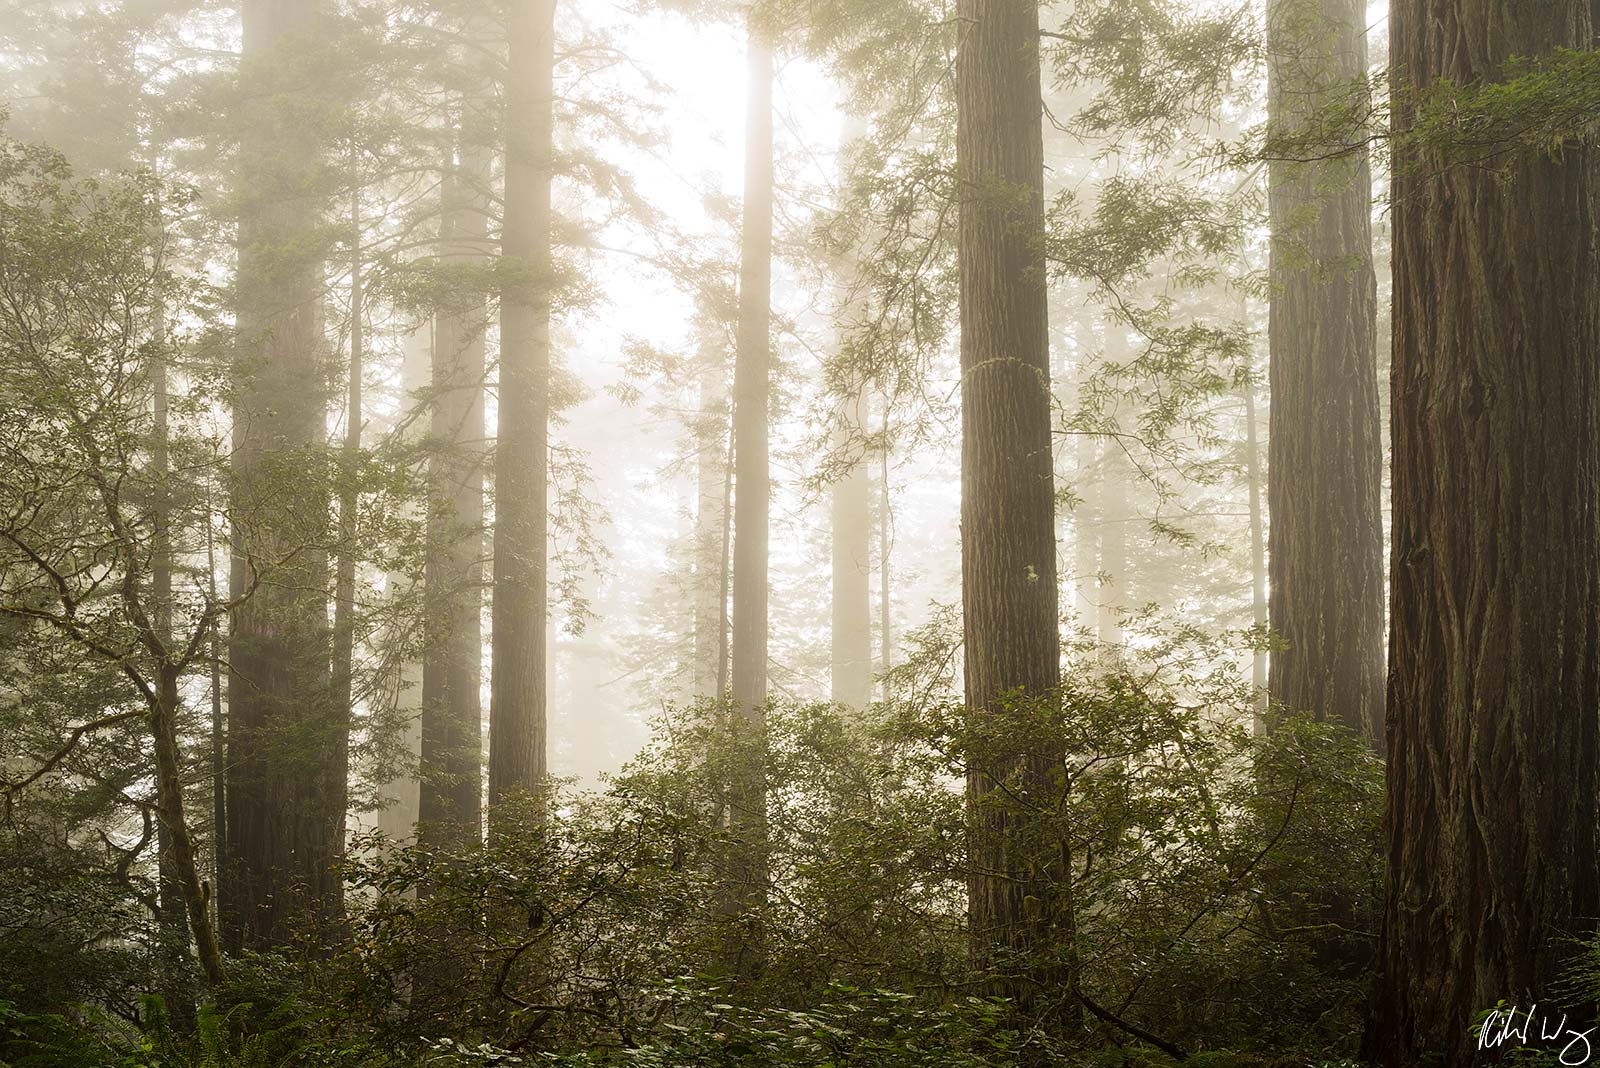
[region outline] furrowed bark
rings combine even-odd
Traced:
[[[770,320],[773,195],[773,55],[753,26],[747,33],[748,79],[745,187],[734,391],[735,485],[732,557],[731,694],[735,730],[747,757],[727,789],[730,819],[741,846],[730,873],[725,908],[747,920],[730,950],[730,968],[741,977],[758,973],[765,958],[758,918],[750,918],[766,897],[766,788],[764,758],[764,707],[767,701],[768,617]]]
[[[1587,936],[1600,905],[1596,866],[1597,710],[1600,704],[1600,388],[1600,259],[1595,238],[1599,179],[1594,150],[1580,145],[1508,159],[1504,175],[1480,166],[1457,166],[1407,144],[1415,113],[1409,90],[1446,78],[1463,85],[1502,78],[1507,60],[1590,46],[1595,28],[1589,0],[1512,5],[1486,0],[1442,4],[1399,0],[1391,10],[1397,175],[1394,184],[1393,551],[1388,740],[1387,876],[1375,1021],[1367,1042],[1374,1060],[1398,1068],[1437,1053],[1451,1067],[1473,1061],[1472,1017],[1498,1002],[1556,1004],[1555,982],[1573,948],[1561,936]]]
[[[424,574],[425,606],[422,670],[419,820],[428,830],[424,840],[435,845],[456,846],[479,839],[482,817],[483,749],[480,689],[485,437],[484,402],[486,309],[482,298],[457,298],[435,316],[430,423],[434,452],[428,463],[428,544]],[[482,150],[464,149],[460,171],[444,184],[449,197],[441,242],[445,258],[464,263],[481,262],[487,240],[486,211],[479,191],[488,181],[488,161]]]
[[[238,352],[235,374],[231,581],[234,597],[254,586],[255,593],[232,616],[229,639],[228,822],[221,904],[225,939],[232,950],[287,946],[301,922],[315,926],[337,919],[342,903],[336,863],[344,815],[332,790],[347,717],[331,698],[327,609],[329,501],[325,479],[305,475],[319,464],[326,442],[327,367],[323,326],[323,262],[317,234],[324,211],[317,189],[318,135],[281,99],[299,90],[281,82],[281,54],[315,38],[321,14],[317,0],[248,0],[243,9],[243,74],[254,87],[242,116],[239,170],[245,197],[239,225],[237,286]]]
[[[1381,749],[1383,728],[1383,532],[1380,496],[1382,452],[1377,386],[1375,278],[1372,265],[1371,180],[1365,152],[1316,163],[1277,161],[1270,164],[1271,266],[1268,479],[1269,618],[1284,647],[1271,653],[1268,689],[1283,709],[1342,724]],[[1273,0],[1268,10],[1269,104],[1273,132],[1294,133],[1320,109],[1348,98],[1366,72],[1365,0]]]
[[[555,0],[520,0],[511,10],[507,112],[508,126],[502,254],[526,273],[502,291],[498,429],[494,458],[495,512],[493,576],[489,786],[490,810],[512,796],[538,791],[546,774],[548,559],[548,447],[552,257],[552,180],[554,161]]]
[[[961,0],[956,10],[961,33],[956,62],[958,121],[957,162],[961,191],[958,243],[961,336],[962,472],[961,529],[965,696],[971,716],[1011,715],[1002,698],[1015,690],[1034,701],[1049,701],[1060,682],[1059,628],[1043,207],[1043,157],[1038,7],[1034,0]],[[1025,856],[1026,817],[992,797],[1000,780],[1026,791],[1048,794],[1061,774],[1061,754],[1030,751],[1000,767],[975,765],[968,773],[967,794],[973,817],[968,886],[973,963],[985,968],[1000,959],[997,949],[1019,952],[1025,975],[1007,975],[996,986],[1028,1013],[1042,991],[1070,985],[1070,978],[1042,960],[1071,928],[1070,903],[1056,891],[1067,874],[1048,859]]]

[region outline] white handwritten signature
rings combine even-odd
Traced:
[[[1530,1035],[1535,1035],[1539,1043],[1553,1043],[1564,1036],[1570,1036],[1558,1055],[1560,1065],[1572,1068],[1589,1064],[1594,1052],[1590,1037],[1600,1024],[1581,1031],[1567,1025],[1567,1015],[1563,1012],[1555,1026],[1551,1026],[1552,1016],[1538,1012],[1538,1029],[1534,1030],[1533,1023],[1539,1005],[1535,1003],[1524,1011],[1515,1006],[1490,1010],[1480,1026],[1478,1046],[1480,1050],[1496,1049],[1515,1041],[1516,1046],[1528,1046]]]

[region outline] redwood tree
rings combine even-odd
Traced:
[[[769,465],[768,412],[770,385],[770,303],[773,220],[773,125],[772,112],[773,56],[752,28],[748,41],[749,56],[745,187],[734,385],[735,489],[732,576],[732,697],[743,718],[754,719],[767,698]]]
[[[441,842],[476,841],[481,823],[482,753],[480,690],[481,661],[482,531],[484,496],[484,398],[486,313],[482,296],[458,295],[435,313],[430,422],[434,448],[428,471],[428,540],[425,567],[425,602],[421,728],[419,818]],[[447,202],[440,235],[443,254],[451,262],[481,262],[487,238],[486,213],[480,191],[488,179],[488,161],[483,151],[469,148],[445,184]]]
[[[493,572],[489,801],[492,806],[519,791],[535,791],[546,773],[548,446],[550,355],[553,127],[556,0],[520,0],[511,7],[506,112],[507,127],[502,255],[519,269],[510,277],[501,295],[501,345],[498,387],[498,429],[494,460],[495,508]]]
[[[737,728],[750,756],[729,785],[727,796],[731,822],[742,832],[744,846],[733,863],[725,893],[728,911],[751,916],[765,895],[766,784],[764,764],[759,756],[767,697],[768,615],[770,332],[771,263],[773,232],[773,54],[753,24],[747,34],[748,72],[745,187],[734,383],[735,490],[732,565],[731,637],[731,693]],[[730,948],[729,965],[740,976],[758,972],[763,956],[760,928],[754,917]]]
[[[1271,258],[1269,463],[1268,474],[1270,623],[1284,644],[1271,655],[1268,690],[1284,708],[1338,723],[1381,746],[1383,720],[1383,534],[1381,508],[1381,446],[1375,342],[1376,303],[1370,218],[1371,184],[1367,155],[1363,152],[1318,162],[1276,161],[1270,167]],[[1319,111],[1348,99],[1366,72],[1365,0],[1273,0],[1268,9],[1269,115],[1275,134],[1294,135]]]
[[[961,194],[958,242],[961,338],[962,470],[961,530],[965,697],[974,715],[1009,714],[1001,696],[1017,689],[1034,699],[1047,699],[1060,682],[1059,631],[1043,209],[1043,158],[1038,8],[1035,0],[961,0],[956,11],[961,35],[956,63],[958,118],[957,157]],[[1023,952],[1041,948],[1062,919],[1047,888],[1063,874],[1030,870],[1015,842],[1022,832],[1017,811],[990,803],[997,783],[1005,779],[1024,792],[1047,783],[1060,755],[1028,752],[1008,767],[973,766],[966,785],[975,816],[970,860],[969,915],[975,959],[987,963],[998,946]],[[1032,983],[1006,990],[1026,999]]]
[[[1506,170],[1457,165],[1411,138],[1417,113],[1413,92],[1446,78],[1458,86],[1502,79],[1513,57],[1536,57],[1592,44],[1591,0],[1510,5],[1494,0],[1397,0],[1391,11],[1397,176],[1394,185],[1393,554],[1388,740],[1387,882],[1372,1051],[1385,1066],[1410,1065],[1435,1052],[1452,1066],[1471,1062],[1473,1015],[1498,1002],[1554,1002],[1561,962],[1572,950],[1560,936],[1587,932],[1600,904],[1596,883],[1596,713],[1600,698],[1600,454],[1600,253],[1595,242],[1597,177],[1594,152],[1578,145],[1504,160]]]
[[[331,698],[326,553],[330,508],[326,480],[317,477],[326,437],[327,373],[323,318],[322,201],[318,194],[319,134],[298,113],[307,92],[283,57],[317,38],[320,16],[317,0],[250,0],[243,7],[241,77],[249,88],[241,118],[237,176],[241,199],[236,287],[238,349],[233,417],[232,584],[234,598],[256,591],[233,617],[229,643],[227,829],[220,904],[225,940],[231,949],[275,947],[289,941],[292,921],[326,919],[338,910],[341,887],[335,866],[343,847],[344,738],[349,712]]]

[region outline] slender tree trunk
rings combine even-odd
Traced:
[[[1113,657],[1124,642],[1123,616],[1130,604],[1130,572],[1128,555],[1128,540],[1134,520],[1130,501],[1129,484],[1131,473],[1123,451],[1125,444],[1113,439],[1106,443],[1101,464],[1102,471],[1099,489],[1099,555],[1098,571],[1106,577],[1098,602],[1098,633],[1100,642]]]
[[[419,816],[435,844],[455,845],[479,839],[481,823],[483,742],[480,698],[484,475],[484,403],[486,307],[479,297],[462,306],[443,307],[436,313],[433,360],[431,435],[434,451],[429,460],[428,550],[426,559]],[[481,262],[487,237],[486,209],[481,192],[488,182],[488,156],[479,149],[463,148],[461,170],[444,183],[448,198],[442,236],[444,255],[453,262]]]
[[[154,334],[157,352],[152,369],[154,439],[152,445],[152,475],[155,481],[151,573],[154,624],[163,647],[170,644],[172,633],[172,576],[171,507],[169,483],[169,386],[165,349],[168,332],[163,308],[158,311]],[[192,1026],[194,1011],[188,968],[189,935],[175,840],[165,819],[156,820],[158,869],[158,917],[163,946],[164,998],[174,1027],[183,1033]]]
[[[871,583],[871,499],[872,483],[864,454],[830,485],[830,514],[832,531],[831,666],[831,698],[836,703],[862,710],[872,701]],[[863,396],[859,394],[850,406],[846,422],[836,437],[836,446],[854,450],[864,431]]]
[[[254,591],[233,617],[229,643],[228,818],[222,904],[224,935],[232,950],[290,945],[296,928],[337,919],[340,894],[334,845],[344,815],[330,789],[347,719],[331,695],[326,551],[330,511],[325,482],[304,474],[326,440],[327,373],[323,332],[323,265],[318,235],[323,213],[316,187],[320,148],[315,130],[286,99],[307,91],[287,80],[282,54],[319,28],[318,0],[248,0],[243,7],[242,75],[247,85],[237,169],[245,195],[239,225],[237,286],[238,354],[234,416],[231,583],[235,596]]]
[[[1364,153],[1322,164],[1275,162],[1270,167],[1271,258],[1269,463],[1268,470],[1270,620],[1285,646],[1271,656],[1269,691],[1284,708],[1342,724],[1381,747],[1383,717],[1383,539],[1381,508],[1381,446],[1375,346],[1376,303],[1370,220],[1371,183],[1367,158]],[[1365,0],[1272,0],[1268,7],[1269,117],[1276,131],[1297,130],[1320,107],[1340,98],[1366,70]]]
[[[490,808],[514,794],[539,790],[546,773],[548,445],[552,263],[552,196],[556,0],[521,0],[512,7],[510,27],[503,255],[527,274],[507,285],[501,295],[501,347],[498,398],[498,436],[494,457],[495,513],[493,573],[489,796]]]
[[[721,349],[709,343],[702,350],[699,386],[699,415],[695,429],[697,499],[694,534],[695,552],[694,692],[695,696],[725,696],[727,565],[724,543],[728,526],[726,489],[729,473],[726,461],[728,426],[728,382]]]
[[[1587,937],[1600,907],[1596,850],[1596,710],[1600,702],[1600,365],[1600,255],[1595,238],[1600,181],[1593,148],[1568,143],[1557,158],[1540,151],[1504,161],[1509,173],[1452,163],[1405,144],[1414,114],[1404,90],[1446,79],[1464,86],[1503,78],[1510,59],[1592,46],[1591,0],[1514,4],[1473,0],[1448,5],[1399,0],[1390,8],[1397,149],[1394,189],[1393,564],[1388,710],[1387,885],[1372,1056],[1386,1066],[1414,1065],[1437,1053],[1449,1067],[1471,1063],[1476,1043],[1470,1027],[1474,1014],[1498,1002],[1555,1006],[1563,960],[1577,951],[1562,936]]]
[[[724,465],[720,569],[721,573],[721,585],[719,589],[719,629],[717,651],[717,680],[716,693],[720,701],[730,695],[731,644],[731,594],[732,564],[734,464],[735,435],[730,422],[727,437],[727,453]]]
[[[1080,433],[1075,436],[1074,492],[1078,500],[1073,509],[1075,596],[1075,611],[1078,625],[1092,635],[1097,633],[1098,607],[1097,578],[1099,570],[1100,496],[1099,443],[1095,435]],[[1090,374],[1090,353],[1093,346],[1093,332],[1086,321],[1080,320],[1077,326],[1076,345],[1079,356],[1078,374],[1082,380]]]
[[[363,426],[362,404],[365,334],[359,194],[354,195],[351,203],[352,243],[350,294],[350,345],[345,412],[346,424],[342,453],[333,630],[332,703],[343,714],[345,725],[333,741],[338,752],[328,766],[330,803],[341,815],[331,830],[337,839],[329,845],[334,857],[343,858],[346,833],[345,816],[348,806],[349,726],[353,719],[356,550],[359,467]]]
[[[393,665],[385,685],[392,687],[394,712],[402,724],[398,746],[404,765],[395,777],[380,784],[378,792],[385,805],[375,816],[376,827],[389,839],[400,844],[412,840],[419,819],[421,786],[418,772],[421,766],[422,666],[419,657],[405,656]],[[421,438],[423,431],[419,410],[431,401],[431,322],[417,327],[403,342],[401,371],[402,419],[410,422],[410,437]],[[403,573],[390,573],[387,584],[396,602],[408,599],[413,578]],[[410,518],[419,518],[414,510]]]
[[[1123,619],[1133,604],[1129,545],[1137,517],[1132,501],[1132,486],[1137,475],[1128,455],[1129,441],[1119,433],[1104,439],[1100,461],[1097,509],[1099,554],[1097,568],[1103,580],[1098,601],[1098,637],[1107,666],[1119,663],[1124,639]],[[1127,328],[1116,320],[1107,320],[1103,327],[1104,348],[1111,363],[1120,367],[1127,362],[1131,354]],[[1120,418],[1128,413],[1124,405],[1112,409],[1110,416],[1120,433]]]
[[[1259,447],[1255,391],[1253,385],[1247,385],[1243,391],[1246,421],[1246,473],[1248,488],[1252,578],[1252,621],[1259,630],[1268,622],[1267,577]],[[1267,652],[1258,648],[1252,655],[1252,685],[1255,713],[1254,732],[1259,735],[1266,729],[1266,711],[1268,695]]]
[[[226,790],[226,734],[224,714],[222,672],[223,651],[220,619],[213,625],[208,637],[210,708],[210,748],[212,788],[213,887],[220,887],[223,881],[223,870],[229,851],[226,839],[227,823]],[[209,601],[214,606],[219,600],[216,573],[215,538],[213,528],[213,512],[208,492],[206,520],[207,589]],[[216,903],[219,928],[221,921],[220,901]]]
[[[1043,159],[1038,9],[1035,0],[959,0],[956,15],[962,31],[956,59],[957,164],[962,196],[958,234],[962,383],[962,575],[966,701],[974,716],[1009,714],[999,699],[1013,690],[1047,701],[1060,682],[1059,632],[1043,209]],[[1021,814],[992,793],[1002,779],[1049,797],[1057,787],[1061,754],[1029,752],[1003,767],[973,765],[966,788],[974,814],[968,885],[970,931],[975,962],[985,968],[1005,960],[997,949],[1017,951],[1029,976],[1012,975],[998,985],[1026,1012],[1035,1006],[1039,989],[1057,990],[1072,979],[1041,963],[1038,954],[1071,939],[1064,860],[1022,846],[1031,836]]]
[[[225,981],[223,962],[208,910],[207,895],[199,877],[192,841],[184,812],[177,720],[180,704],[177,668],[161,662],[155,685],[156,700],[150,707],[150,721],[156,760],[157,814],[165,831],[171,858],[171,870],[184,903],[201,966],[208,985],[215,987]]]
[[[880,463],[878,497],[879,631],[881,690],[880,698],[886,705],[892,700],[892,686],[890,675],[893,664],[894,642],[891,611],[891,559],[893,516],[890,476],[890,450],[889,401],[885,396],[881,430],[883,441],[879,454]]]
[[[847,707],[864,710],[872,701],[873,663],[871,580],[873,543],[871,455],[865,444],[868,432],[868,382],[855,369],[847,369],[849,392],[839,398],[831,450],[850,456],[849,463],[830,482],[831,574],[830,680],[832,701]],[[832,268],[840,302],[835,312],[837,343],[844,358],[859,307],[853,307],[861,281],[851,256],[839,256]],[[867,123],[857,116],[848,116],[841,134],[841,162],[846,161],[868,133]],[[840,180],[848,180],[848,166]]]

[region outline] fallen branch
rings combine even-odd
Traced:
[[[1073,992],[1078,1001],[1092,1014],[1104,1022],[1123,1030],[1130,1035],[1166,1053],[1179,1062],[1187,1060],[1188,1054],[1180,1048],[1165,1040],[1121,1018],[1097,1003],[1075,986]]]

